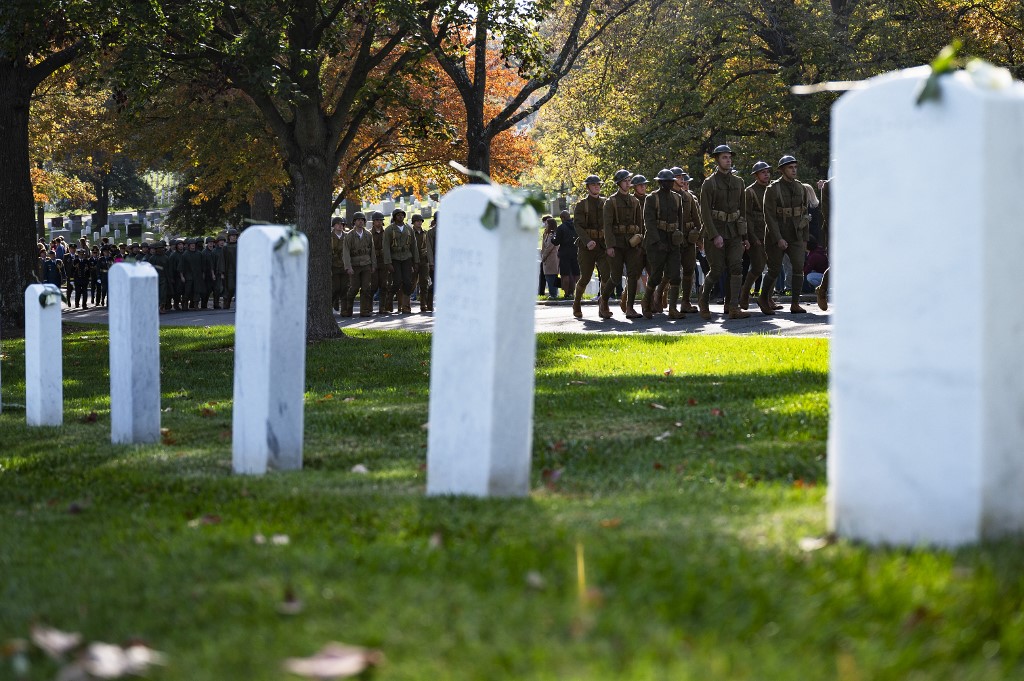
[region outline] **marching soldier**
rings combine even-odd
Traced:
[[[627,284],[624,293],[626,303],[619,303],[627,318],[632,319],[642,316],[634,310],[637,285],[643,261],[641,247],[642,240],[642,209],[637,198],[629,193],[631,172],[621,168],[612,176],[618,188],[616,192],[604,202],[604,235],[609,264],[610,276],[604,280],[601,293],[603,306],[607,307],[606,301],[613,295],[616,281],[620,278],[625,264]]]
[[[383,237],[383,261],[386,268],[393,277],[390,292],[398,294],[400,313],[411,313],[410,298],[414,286],[413,279],[416,274],[419,260],[419,249],[411,227],[404,224],[406,213],[401,209],[395,209],[392,214],[392,222],[385,231]]]
[[[430,281],[427,293],[427,311],[434,312],[433,306],[435,290],[435,262],[437,230],[439,218],[439,213],[434,212],[431,229],[426,232],[426,263],[429,268],[429,275]]]
[[[576,284],[573,311],[574,318],[582,318],[582,296],[592,277],[596,265],[601,282],[608,282],[610,273],[609,260],[603,227],[603,210],[604,200],[601,196],[601,179],[595,175],[589,175],[584,182],[589,195],[575,205],[574,227],[578,237],[578,256],[581,275]],[[599,316],[609,319],[612,315],[608,307],[608,298],[603,295],[600,297]]]
[[[426,233],[423,229],[423,224],[424,218],[419,214],[415,214],[412,218],[412,226],[415,237],[418,251],[417,285],[419,290],[418,299],[421,313],[429,310],[429,306],[427,300],[428,278],[429,270],[427,265],[428,261],[428,245],[426,237]]]
[[[158,276],[158,296],[159,314],[166,314],[170,298],[168,286],[168,263],[169,257],[166,253],[166,242],[162,240],[156,242],[154,246],[155,254],[150,256],[150,264],[156,269]]]
[[[84,248],[80,247],[74,260],[74,276],[75,308],[88,309],[88,289],[89,283],[92,277],[92,268],[88,257]]]
[[[792,155],[784,155],[777,165],[782,174],[766,188],[764,194],[764,208],[766,223],[765,247],[768,266],[768,282],[775,282],[782,267],[783,256],[788,254],[792,267],[791,285],[792,291],[790,312],[794,314],[807,312],[798,304],[804,281],[803,270],[809,233],[808,198],[804,185],[797,180],[797,160]],[[767,288],[763,287],[758,303],[764,314],[774,314]]]
[[[677,309],[681,268],[679,259],[680,247],[685,240],[683,229],[683,198],[673,190],[675,183],[672,170],[662,169],[656,176],[660,188],[646,198],[643,211],[645,232],[644,241],[649,268],[647,292],[642,300],[642,316],[651,320],[655,292],[663,277],[669,276],[669,290],[670,318],[675,319],[683,316]]]
[[[743,197],[745,189],[743,181],[732,173],[732,149],[725,144],[717,146],[712,153],[717,165],[716,171],[701,186],[700,203],[704,242],[710,264],[710,270],[702,288],[698,303],[701,317],[706,320],[711,318],[709,303],[711,292],[723,271],[728,272],[729,288],[725,306],[729,319],[742,319],[750,316],[746,310],[739,309],[738,298],[742,281],[742,255],[747,246],[747,224]]]
[[[764,192],[770,181],[771,172],[769,164],[763,161],[758,161],[753,165],[752,172],[755,181],[746,188],[744,198],[746,205],[748,224],[748,234],[750,245],[748,252],[750,267],[740,292],[739,307],[744,310],[748,309],[751,285],[763,274],[766,263],[765,247],[764,243],[765,235],[763,226],[765,222],[763,202]]]
[[[353,215],[354,228],[345,234],[342,240],[342,262],[349,284],[342,307],[341,316],[352,317],[356,291],[360,293],[360,317],[372,317],[373,297],[372,282],[373,274],[377,268],[373,238],[365,229],[366,218],[364,213],[358,212]]]
[[[202,256],[202,269],[203,291],[201,301],[201,309],[208,309],[210,297],[214,294],[217,278],[216,274],[217,262],[217,255],[215,251],[215,245],[216,241],[214,237],[205,237],[205,247],[201,254]],[[219,304],[216,297],[214,297],[214,309],[219,309]]]
[[[184,292],[184,242],[178,238],[171,241],[172,252],[168,255],[167,268],[167,273],[169,285],[170,301],[167,311],[176,310],[181,311],[181,303]]]
[[[384,216],[380,211],[375,211],[371,214],[372,226],[371,236],[373,240],[375,253],[374,257],[378,268],[373,272],[371,282],[371,289],[378,297],[378,316],[392,311],[389,299],[390,281],[389,273],[384,266],[383,250],[384,246],[384,228],[383,224]]]
[[[225,245],[221,250],[218,260],[218,271],[221,278],[224,302],[223,309],[230,309],[235,294],[237,267],[237,241],[239,233],[235,228],[229,228],[226,235],[227,241]]]
[[[342,310],[344,301],[349,289],[349,283],[347,279],[346,268],[343,258],[343,249],[345,237],[345,220],[340,217],[334,217],[331,223],[331,246],[332,262],[331,266],[332,282],[332,308],[336,311]]]
[[[100,256],[97,263],[98,295],[98,304],[105,307],[107,306],[107,297],[109,278],[109,270],[113,263],[113,259],[110,254],[112,247],[108,244],[104,244],[100,250]]]
[[[226,245],[226,233],[222,231],[217,236],[216,246],[214,250],[215,257],[214,274],[215,278],[214,285],[214,310],[222,309],[222,301],[225,295],[223,283],[223,274],[221,267],[223,260],[223,250]]]
[[[646,251],[643,245],[643,207],[647,196],[648,182],[647,177],[637,174],[629,181],[634,191],[633,196],[637,199],[638,203],[637,209],[639,216],[637,224],[641,226],[641,238],[639,248],[641,263],[641,274],[648,271],[648,267]],[[626,305],[628,298],[628,289],[623,295],[620,301],[620,306],[624,313],[628,314],[628,310],[633,308],[627,308]]]
[[[183,295],[187,310],[198,308],[199,300],[203,290],[203,276],[202,255],[198,249],[198,239],[187,239],[187,249],[183,254],[182,262],[183,266],[182,270],[184,277],[184,290]]]
[[[683,228],[686,238],[680,248],[680,257],[682,272],[679,307],[682,312],[695,312],[699,310],[690,303],[695,274],[697,245],[701,242],[702,226],[698,199],[689,189],[690,176],[678,166],[672,169],[676,185],[675,190],[684,198],[684,205]]]

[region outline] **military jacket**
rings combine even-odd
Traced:
[[[763,203],[765,187],[760,185],[755,182],[748,186],[745,191],[745,198],[748,223],[748,232],[750,237],[762,242],[767,240],[765,233],[765,219]]]
[[[383,251],[384,231],[383,229],[379,232],[370,229],[370,233],[373,240],[375,253],[375,259],[378,264],[378,268],[384,266]]]
[[[411,226],[405,224],[403,229],[399,230],[397,225],[391,224],[385,229],[383,239],[383,264],[390,265],[395,260],[412,260],[414,264],[419,263],[419,250],[416,243],[416,239]]]
[[[743,195],[745,190],[744,181],[734,174],[717,171],[702,184],[700,196],[700,210],[705,240],[712,240],[719,236],[727,239],[744,237],[747,232],[747,223],[744,207]]]
[[[418,262],[428,262],[426,232],[421,229],[418,230],[414,228],[413,230],[416,240],[418,251]]]
[[[642,232],[642,222],[636,219],[639,206],[639,202],[634,196],[618,191],[605,201],[603,209],[603,231],[607,247],[623,248],[627,246],[627,242],[630,237]]]
[[[332,259],[331,264],[332,270],[338,271],[347,269],[343,256],[344,244],[348,235],[343,232],[340,237],[332,230],[330,235],[331,251]]]
[[[784,178],[777,178],[765,189],[763,203],[766,222],[766,241],[774,243],[784,238],[787,242],[806,242],[809,235],[809,222],[806,190],[801,182]]]
[[[426,251],[427,261],[432,269],[435,263],[436,243],[436,226],[426,232]]]
[[[230,283],[232,289],[236,280],[237,268],[236,269],[237,255],[237,244],[227,243],[220,251],[218,262],[218,272]]]
[[[679,193],[684,200],[683,213],[683,228],[687,238],[687,244],[695,244],[700,240],[702,231],[702,223],[698,201],[694,194],[688,191],[684,191]]]
[[[203,276],[208,279],[216,279],[217,259],[217,254],[214,249],[205,248],[202,252],[202,262]]]
[[[197,250],[188,250],[181,254],[182,256],[181,260],[182,270],[186,280],[197,281],[201,281],[202,277],[203,263],[203,258],[201,253]]]
[[[670,234],[680,229],[683,222],[683,199],[679,194],[671,190],[659,188],[648,196],[645,201],[643,210],[645,234],[645,243],[649,245],[661,241],[662,235],[657,232],[661,231]]]
[[[354,229],[344,235],[344,239],[336,240],[342,242],[342,263],[345,270],[368,266],[376,269],[377,263],[374,245],[374,240],[371,233],[364,229],[361,236],[358,231]]]
[[[603,247],[605,236],[603,225],[603,213],[604,199],[600,197],[594,197],[588,196],[576,204],[574,210],[574,227],[579,240],[579,246],[582,250],[591,241],[597,242],[599,246]]]

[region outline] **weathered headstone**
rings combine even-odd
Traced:
[[[1024,365],[1020,358],[1024,311],[1017,299],[1017,267],[1024,258],[1024,240],[1020,239],[1019,178],[1024,162],[1024,85],[1016,83],[997,90],[978,85],[965,71],[940,78],[941,100],[914,103],[930,71],[926,66],[872,79],[866,88],[845,95],[833,106],[832,149],[836,159],[831,226],[832,286],[835,308],[831,360],[829,451],[829,524],[841,536],[876,543],[954,546],[1023,531],[1024,523]],[[898,280],[899,304],[881,302],[888,271]],[[893,239],[912,247],[914,255],[892,269]],[[935,174],[952,163],[957,167],[955,192]]]
[[[101,236],[106,236],[108,235],[110,230],[108,226],[104,225],[100,227],[100,231],[99,232]]]
[[[380,211],[384,214],[386,219],[389,219],[393,210],[395,209],[395,205],[394,201],[387,200],[382,202]]]
[[[100,238],[100,232],[93,232],[92,234],[92,238],[94,242],[98,242]]]
[[[137,223],[128,223],[127,226],[127,236],[142,238],[142,225]]]
[[[25,293],[25,357],[26,421],[28,426],[58,426],[62,424],[63,414],[61,303],[60,290],[52,285],[34,284],[27,287]]]
[[[534,318],[537,277],[536,253],[538,224],[520,225],[515,207],[501,210],[497,227],[489,230],[480,223],[486,207],[499,190],[487,185],[465,185],[445,194],[438,212],[444,215],[444,228],[437,238],[438,261],[459,263],[458,267],[439,269],[436,284],[438,311],[435,315],[431,360],[427,492],[432,495],[519,496],[528,494],[532,436],[535,343]]]
[[[420,215],[426,219],[430,219],[433,214],[433,209],[429,206],[424,206],[420,208]]]
[[[50,236],[51,240],[63,236],[66,243],[71,239],[71,231],[64,229],[51,229]]]
[[[115,229],[114,232],[114,236],[115,240],[120,240],[121,238],[122,233],[120,229]]]
[[[267,469],[290,470],[301,468],[303,448],[308,244],[305,235],[280,226],[261,225],[245,228],[238,241],[233,427],[233,468],[236,473],[263,474]]]
[[[109,271],[109,301],[111,440],[116,444],[157,442],[160,438],[160,385],[158,291],[158,273],[150,263],[116,263]]]
[[[82,231],[82,215],[70,215],[69,219],[72,231]]]
[[[50,229],[53,230],[64,229],[64,218],[58,214],[57,216],[50,218]]]

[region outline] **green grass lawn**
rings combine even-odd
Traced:
[[[64,341],[65,426],[30,430],[24,426],[23,342],[4,340],[4,405],[0,425],[0,646],[40,621],[111,643],[140,637],[170,657],[150,678],[201,681],[284,679],[283,658],[310,655],[332,639],[381,649],[387,658],[376,679],[843,679],[1008,679],[1024,677],[1024,549],[1016,540],[955,552],[870,549],[843,541],[809,553],[798,542],[825,533],[825,447],[827,428],[827,341],[767,338],[544,335],[538,338],[533,491],[525,500],[424,498],[430,336],[405,333],[364,333],[308,347],[304,471],[240,478],[230,472],[232,328],[164,328],[161,333],[164,445],[110,446],[106,329],[76,326]],[[52,679],[57,667],[34,653],[30,679]],[[277,611],[288,591],[303,602],[297,616]],[[256,534],[289,536],[288,545],[254,542]],[[13,675],[7,660],[0,657],[0,679]],[[586,586],[582,591],[577,561],[582,556]]]

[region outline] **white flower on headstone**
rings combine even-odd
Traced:
[[[971,59],[967,64],[966,68],[976,86],[982,89],[995,91],[1007,89],[1013,84],[1013,76],[1008,69],[996,66],[982,59]]]
[[[44,284],[42,293],[40,293],[39,298],[40,305],[45,308],[59,303],[62,298],[61,290],[56,286],[52,284]]]
[[[518,213],[519,227],[525,230],[538,228],[540,225],[540,217],[533,205],[524,202]]]
[[[291,255],[298,255],[305,252],[305,246],[304,242],[299,234],[296,233],[291,235],[288,242],[288,253]]]

